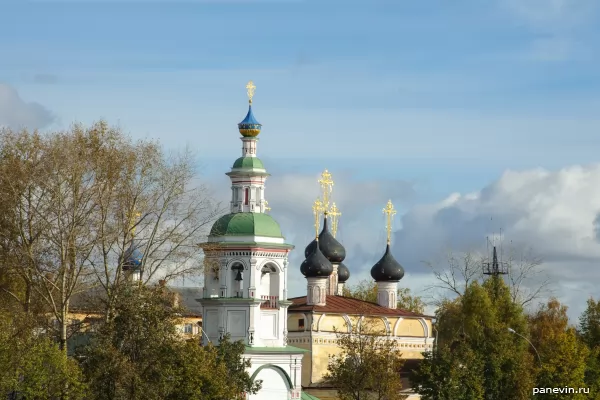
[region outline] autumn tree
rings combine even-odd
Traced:
[[[344,287],[344,296],[370,302],[377,303],[377,286],[376,282],[368,280],[363,280],[353,286],[349,287]],[[409,288],[399,288],[397,294],[398,301],[397,306],[398,309],[414,312],[422,315],[425,311],[426,304],[420,297],[412,294]]]
[[[2,291],[28,311],[33,298],[43,310],[53,315],[61,348],[65,350],[69,331],[69,312],[73,298],[97,286],[102,290],[94,295],[95,300],[101,298],[109,320],[119,286],[124,282],[123,256],[133,244],[133,230],[138,232],[135,243],[143,253],[141,269],[143,284],[160,279],[168,280],[183,274],[198,274],[202,268],[201,249],[197,246],[220,211],[197,179],[194,160],[190,152],[167,155],[157,143],[146,141],[134,142],[119,130],[101,121],[88,127],[74,125],[70,130],[42,135],[38,133],[3,131],[0,143],[0,174],[4,190],[0,196],[0,259],[2,263]]]
[[[242,357],[245,347],[241,342],[231,343],[227,337],[217,346],[210,345],[202,347],[198,342],[182,340],[175,327],[181,311],[174,307],[163,287],[132,286],[122,288],[117,299],[114,318],[102,326],[94,336],[91,345],[81,351],[84,371],[90,386],[92,399],[130,400],[143,399],[172,399],[227,400],[237,398],[242,392],[255,393],[260,387],[260,382],[252,382],[247,371],[251,362]]]
[[[585,381],[586,387],[590,389],[590,399],[600,399],[600,302],[590,298],[587,302],[587,306],[579,320],[579,335],[581,340],[588,348],[590,352],[586,360]]]
[[[330,356],[327,372],[323,380],[337,389],[340,400],[393,400],[405,398],[399,393],[402,387],[400,372],[404,362],[396,341],[375,329],[368,319],[361,318],[361,322],[354,326],[350,333],[338,331],[336,332],[337,344],[341,350],[339,354]]]
[[[508,328],[525,335],[527,334],[527,322],[521,306],[513,302],[509,289],[499,277],[487,279],[482,285],[475,281],[470,284],[461,296],[453,300],[445,300],[436,313],[437,327],[439,334],[436,349],[432,354],[426,354],[425,358],[411,379],[416,392],[422,395],[424,400],[480,400],[528,399],[533,391],[533,357],[529,349],[529,344],[519,336],[511,333]]]
[[[567,387],[578,388],[586,386],[584,381],[586,362],[589,352],[586,346],[578,340],[575,328],[569,325],[566,306],[561,305],[559,301],[553,298],[539,308],[537,312],[529,317],[530,340],[539,353],[541,364],[537,366],[536,387]],[[540,399],[556,399],[563,398],[565,394],[537,394]],[[586,394],[574,394],[572,399],[586,399],[590,397]]]
[[[505,280],[508,286],[511,299],[522,306],[526,306],[550,292],[551,280],[544,271],[542,259],[534,253],[532,249],[514,246],[506,249],[500,261],[507,268],[507,274]],[[425,264],[433,272],[436,282],[428,287],[429,291],[433,292],[435,303],[439,305],[447,295],[454,296],[462,296],[473,281],[481,283],[486,279],[483,270],[484,264],[491,262],[489,256],[483,252],[467,252],[461,253],[449,251],[446,255],[445,260],[440,263],[429,261]],[[441,292],[441,297],[435,297]]]

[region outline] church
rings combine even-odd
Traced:
[[[339,213],[331,199],[333,182],[330,173],[325,171],[321,178],[322,196],[313,206],[315,221],[315,238],[305,249],[305,260],[300,266],[290,265],[287,258],[295,246],[286,242],[279,225],[268,213],[269,209],[265,194],[265,181],[269,175],[257,154],[258,137],[262,127],[253,114],[252,103],[255,87],[251,81],[247,86],[249,108],[246,117],[238,125],[242,143],[242,153],[227,174],[231,181],[230,212],[217,220],[212,227],[207,241],[201,244],[205,259],[204,284],[200,300],[202,319],[202,341],[216,343],[227,333],[234,340],[242,340],[246,346],[245,356],[252,362],[250,373],[253,379],[262,380],[262,389],[256,394],[246,396],[248,400],[336,399],[335,390],[323,382],[329,356],[339,352],[336,346],[336,330],[345,329],[351,330],[353,325],[366,318],[378,326],[382,336],[397,341],[406,360],[418,360],[423,352],[433,349],[432,317],[397,309],[397,285],[405,272],[391,253],[390,241],[391,229],[390,219],[395,212],[391,200],[384,210],[388,218],[388,246],[382,245],[383,255],[370,272],[378,285],[377,304],[345,297],[342,291],[350,276],[349,270],[343,263],[347,253],[335,236]],[[307,296],[288,299],[288,268],[299,268],[306,279]],[[417,399],[407,390],[408,399]],[[323,222],[319,233],[321,217]]]

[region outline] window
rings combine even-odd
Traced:
[[[193,334],[193,325],[190,323],[184,325],[184,333],[187,334]]]
[[[246,188],[244,190],[244,204],[247,205],[249,204],[249,190],[250,189]]]
[[[305,325],[305,323],[304,319],[299,319],[298,322],[298,328],[300,329],[304,329]]]

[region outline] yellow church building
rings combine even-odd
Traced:
[[[412,393],[407,376],[422,358],[422,352],[433,351],[432,317],[403,310],[397,308],[397,284],[404,275],[404,270],[391,253],[391,218],[396,213],[390,200],[384,210],[388,220],[387,229],[388,238],[384,256],[371,268],[371,274],[377,285],[377,304],[343,296],[344,288],[350,277],[349,269],[343,264],[346,254],[344,247],[335,238],[340,213],[335,204],[330,202],[333,182],[327,169],[321,176],[322,197],[316,201],[313,207],[316,231],[318,233],[321,217],[323,221],[322,231],[305,249],[306,259],[300,268],[307,281],[307,295],[290,299],[287,322],[288,344],[307,350],[303,358],[301,376],[303,391],[322,400],[337,400],[337,390],[324,380],[330,357],[340,352],[337,342],[337,332],[352,332],[358,324],[368,324],[371,329],[396,342],[406,360],[403,375],[403,393],[407,400],[419,399],[418,395]]]

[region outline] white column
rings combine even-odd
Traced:
[[[332,263],[333,269],[333,273],[329,276],[328,280],[327,289],[327,294],[330,295],[336,295],[338,282],[338,268],[339,264],[335,263],[337,264]]]
[[[397,282],[377,282],[377,301],[379,305],[385,307],[393,309],[397,309]]]
[[[344,288],[344,283],[339,283],[338,281],[337,287],[337,291],[336,295],[341,296],[343,296]]]
[[[325,306],[326,304],[327,287],[328,277],[308,277],[307,280],[307,305],[312,305]]]
[[[242,152],[242,156],[245,157],[256,157],[256,149],[257,139],[253,138],[241,138],[241,139],[243,143]]]

